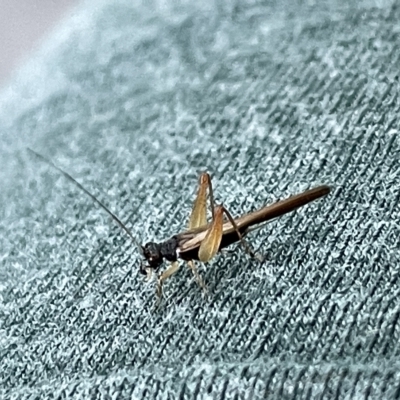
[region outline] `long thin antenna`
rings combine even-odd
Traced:
[[[121,220],[112,212],[99,200],[92,194],[86,189],[69,174],[58,167],[51,161],[46,158],[33,150],[27,147],[28,150],[43,161],[51,166],[57,170],[80,189],[84,192],[94,201],[105,211],[110,215],[113,219],[129,236],[139,249],[141,252],[141,246],[131,232]]]

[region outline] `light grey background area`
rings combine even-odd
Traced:
[[[74,0],[21,0],[17,1],[9,0],[1,0],[0,25],[0,87],[5,86],[15,68],[22,63],[24,59],[28,58],[30,53],[39,45],[41,38],[57,24],[61,18],[71,11],[73,5],[78,2]]]
[[[400,183],[399,102],[400,8],[392,1],[281,2],[219,1],[155,1],[138,3],[124,0],[85,3],[47,39],[45,45],[27,62],[0,96],[0,341],[0,398],[236,399],[322,399],[398,399],[400,391],[399,309],[399,193]],[[26,151],[27,145],[50,158],[74,176],[120,216],[141,242],[162,240],[185,229],[199,172],[207,169],[213,177],[216,200],[225,204],[235,216],[322,183],[334,187],[330,196],[272,222],[249,238],[253,246],[267,257],[263,264],[252,259],[234,246],[200,269],[211,296],[206,302],[186,266],[166,284],[164,307],[154,314],[154,282],[145,282],[137,270],[142,259],[130,241],[105,213],[67,181]]]

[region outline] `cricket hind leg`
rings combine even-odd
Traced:
[[[245,240],[238,227],[229,211],[223,206],[221,206],[223,209],[224,214],[226,215],[230,223],[231,223],[237,234],[244,251],[252,257],[262,262],[264,258],[259,254],[255,252],[247,241]]]

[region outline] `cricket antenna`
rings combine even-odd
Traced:
[[[135,244],[138,248],[140,253],[143,254],[142,246],[138,242],[131,232],[121,220],[112,212],[99,200],[70,175],[57,166],[51,161],[46,158],[33,150],[29,148],[26,149],[37,157],[57,170],[80,189],[84,192],[105,211],[109,214],[116,223],[125,231]]]

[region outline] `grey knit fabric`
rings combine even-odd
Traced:
[[[400,333],[399,220],[400,156],[399,127],[400,9],[396,1],[223,1],[110,1],[84,3],[52,34],[2,92],[0,107],[1,162],[0,177],[0,398],[5,399],[232,399],[291,398],[388,399],[400,397]],[[274,221],[248,237],[253,247],[267,258],[263,263],[251,258],[235,245],[199,269],[210,291],[207,301],[185,265],[166,284],[163,306],[153,313],[155,281],[146,282],[137,270],[142,258],[125,233],[91,200],[59,174],[26,151],[28,146],[52,159],[108,205],[142,242],[165,239],[186,228],[199,172],[206,170],[212,174],[216,199],[237,216],[319,184],[333,185],[331,195]]]

